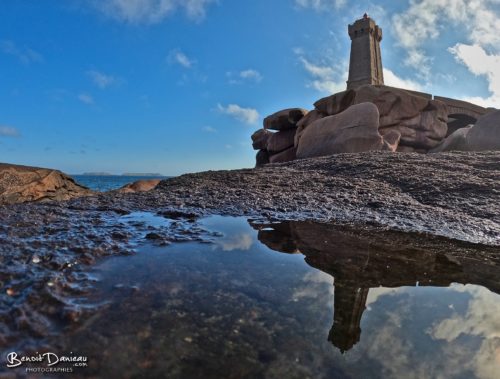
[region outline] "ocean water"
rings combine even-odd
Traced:
[[[72,175],[72,178],[78,183],[93,190],[102,192],[117,189],[122,187],[127,184],[132,183],[139,180],[158,179],[165,179],[169,177],[163,176],[129,176],[111,175],[107,176],[79,175]]]

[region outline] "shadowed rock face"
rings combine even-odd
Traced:
[[[301,253],[305,255],[305,261],[310,265],[334,277],[334,310],[333,325],[328,338],[338,349],[344,352],[350,349],[360,340],[362,331],[360,325],[367,298],[370,288],[385,287],[392,288],[406,286],[432,286],[443,287],[456,283],[481,285],[496,293],[500,293],[500,260],[498,248],[493,248],[451,241],[433,237],[424,239],[419,235],[364,230],[310,222],[286,222],[275,224],[251,224],[258,232],[258,240],[271,249],[285,253]]]
[[[500,109],[489,113],[479,118],[477,122],[470,130],[466,137],[467,143],[467,150],[473,151],[500,150]]]
[[[70,177],[57,170],[7,164],[0,164],[0,205],[38,201],[48,201],[52,200],[61,201],[68,200],[77,197],[91,195],[92,191],[78,184]]]

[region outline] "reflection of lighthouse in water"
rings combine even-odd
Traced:
[[[360,340],[361,332],[360,324],[363,313],[366,307],[366,302],[369,289],[348,285],[336,281],[334,292],[334,322],[327,339],[343,353],[349,350]]]
[[[350,350],[361,339],[361,319],[366,306],[367,296],[370,288],[396,288],[404,286],[432,286],[446,287],[452,283],[475,284],[485,287],[500,295],[499,275],[497,266],[492,266],[487,262],[483,264],[466,257],[470,253],[469,247],[458,244],[443,243],[441,239],[427,239],[422,246],[413,242],[417,236],[395,233],[386,234],[370,233],[362,237],[357,230],[353,231],[333,225],[308,222],[285,222],[280,224],[254,225],[258,231],[258,239],[272,250],[291,253],[301,251],[307,264],[335,278],[333,324],[327,339],[342,352]],[[495,254],[498,248],[491,248],[491,254]],[[448,254],[453,251],[451,259]]]

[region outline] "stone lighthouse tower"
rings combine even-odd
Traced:
[[[349,75],[347,83],[347,89],[354,89],[362,85],[368,84],[375,85],[384,85],[380,45],[382,38],[382,29],[365,13],[362,19],[357,20],[354,24],[348,26],[348,32],[351,39],[351,47],[349,71]]]

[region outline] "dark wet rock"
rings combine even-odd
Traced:
[[[57,170],[0,163],[0,205],[28,202],[57,201],[68,200],[77,197],[90,195],[93,193],[89,189],[78,184],[70,177]]]

